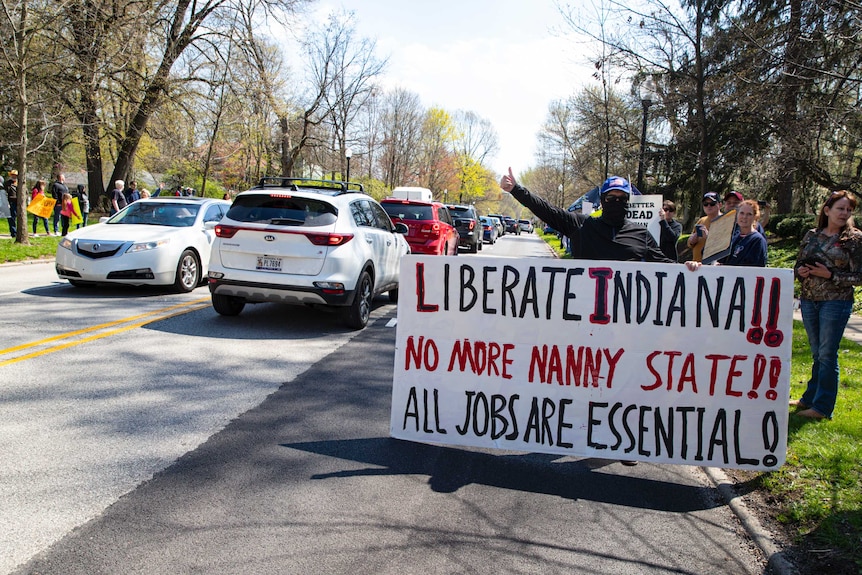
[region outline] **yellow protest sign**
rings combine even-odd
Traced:
[[[79,197],[73,197],[72,201],[74,208],[74,210],[70,217],[70,225],[77,225],[83,223],[79,201]]]
[[[46,218],[52,217],[54,205],[56,204],[56,200],[43,195],[41,195],[33,200],[31,202],[27,209],[27,211],[39,217]]]

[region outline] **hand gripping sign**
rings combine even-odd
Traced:
[[[390,432],[393,437],[415,441],[589,457],[766,470],[778,468],[785,460],[791,348],[793,279],[791,270],[779,269],[705,266],[693,273],[681,265],[599,261],[407,256],[402,260]]]

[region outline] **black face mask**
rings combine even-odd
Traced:
[[[614,227],[621,227],[625,220],[627,209],[627,201],[623,202],[608,202],[603,199],[602,202],[602,218]]]

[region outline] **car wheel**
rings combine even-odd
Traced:
[[[479,242],[478,242],[471,244],[469,248],[470,253],[477,253],[479,250]]]
[[[201,267],[195,254],[192,250],[187,249],[182,254],[178,262],[174,286],[177,291],[182,293],[186,293],[190,292],[199,286],[201,281]]]
[[[348,328],[355,329],[363,329],[367,325],[371,310],[373,295],[373,289],[371,278],[368,273],[363,271],[360,276],[356,286],[356,291],[353,302],[345,311],[344,320]]]
[[[397,287],[393,289],[389,290],[388,295],[389,301],[393,303],[397,303],[399,295],[399,291]]]
[[[484,243],[484,241],[479,241],[477,245],[477,247],[478,251],[482,251]]]
[[[237,316],[244,308],[245,304],[245,300],[239,297],[216,294],[212,294],[212,304],[215,311],[221,315],[228,316]]]

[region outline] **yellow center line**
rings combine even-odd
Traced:
[[[0,362],[0,367],[57,351],[134,329],[155,321],[159,321],[206,308],[210,305],[210,298],[202,298],[123,319],[97,325],[22,345],[0,350],[0,356],[22,350],[34,348],[52,342],[102,330],[106,328],[135,321],[145,317],[150,319],[130,324],[121,328],[108,331],[70,342],[54,346]],[[181,310],[167,315],[160,315],[177,309]]]

